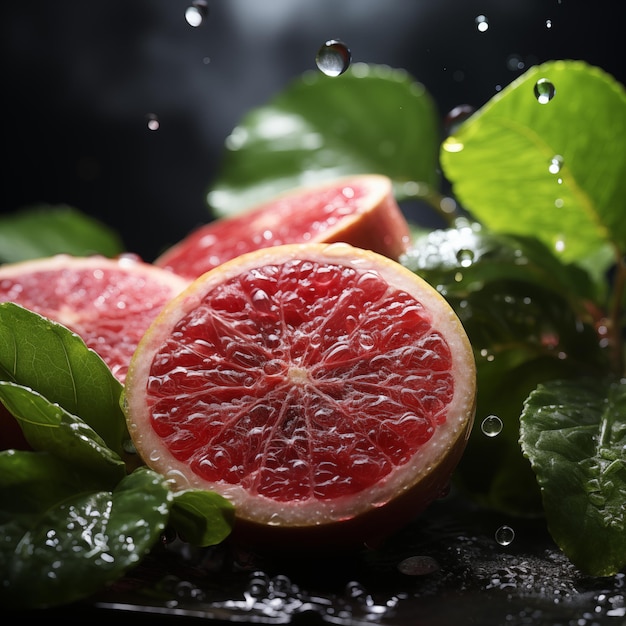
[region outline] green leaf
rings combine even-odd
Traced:
[[[94,473],[101,472],[110,475],[115,485],[125,474],[125,464],[117,454],[108,448],[98,434],[80,419],[31,389],[6,381],[0,381],[0,400],[19,421],[26,438],[34,450],[44,450],[71,464],[81,465]]]
[[[215,492],[200,490],[188,490],[174,493],[174,504],[172,508],[170,522],[183,540],[197,546],[209,546],[218,544],[228,537],[232,530],[235,510],[231,502]]]
[[[539,237],[566,260],[584,262],[612,242],[622,251],[626,250],[626,222],[623,218],[626,194],[626,96],[623,86],[601,70],[578,61],[554,61],[534,67],[509,85],[462,125],[443,143],[440,157],[444,173],[452,184],[455,196],[473,216],[494,231],[533,234]],[[548,79],[557,91],[550,102],[541,105],[533,93],[539,79]],[[558,174],[549,171],[552,160],[563,161]],[[599,261],[606,265],[606,256]]]
[[[312,184],[340,176],[361,173],[375,173],[388,175],[396,184],[398,199],[406,193],[404,184],[411,181],[435,186],[439,183],[436,173],[439,143],[437,112],[429,92],[404,71],[376,65],[355,64],[341,77],[331,78],[319,72],[307,72],[266,105],[248,113],[227,139],[226,150],[219,175],[207,199],[217,215],[227,215],[244,210],[287,189]]]
[[[124,248],[119,236],[112,230],[103,224],[71,207],[62,205],[56,206],[36,205],[0,217],[0,263],[16,262],[63,253],[78,256],[86,256],[92,254],[101,254],[108,257],[113,257],[123,252]]]
[[[529,458],[541,489],[549,530],[558,545],[574,564],[587,574],[598,576],[614,575],[626,566],[626,384],[606,383],[596,379],[554,381],[540,386],[528,398],[521,419],[521,441],[524,453]]]
[[[63,326],[13,303],[0,303],[0,380],[6,380],[32,389],[46,398],[49,402],[58,404],[68,412],[79,417],[99,434],[111,449],[121,456],[123,441],[128,438],[124,416],[119,403],[122,387],[101,358],[92,350],[87,347],[81,338]]]
[[[15,503],[11,503],[11,516],[4,512],[4,503],[8,501],[3,487],[0,508],[3,540],[0,544],[0,561],[3,573],[3,583],[0,587],[0,604],[12,608],[43,608],[61,605],[87,597],[108,583],[115,581],[144,557],[153,546],[167,523],[172,496],[164,478],[148,469],[140,468],[123,480],[114,491],[83,491],[75,488],[71,495],[50,505],[50,499],[35,513],[31,507],[17,515]],[[40,475],[38,481],[49,485],[59,478],[54,473],[47,481]],[[7,468],[0,454],[0,469],[11,472],[11,466]]]

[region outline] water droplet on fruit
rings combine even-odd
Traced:
[[[475,18],[475,22],[477,30],[482,33],[487,31],[489,27],[489,23],[487,17],[484,15],[479,15]]]
[[[481,425],[481,429],[484,434],[489,437],[494,437],[500,434],[502,430],[503,426],[503,422],[498,416],[494,415],[489,415],[482,421]]]
[[[549,172],[552,174],[558,174],[563,166],[563,157],[560,155],[556,155],[552,157],[549,166]]]
[[[440,569],[439,563],[433,558],[429,556],[413,556],[403,559],[398,565],[398,570],[403,574],[413,576],[418,576],[430,574]]]
[[[469,249],[461,249],[457,251],[456,256],[457,260],[461,266],[466,268],[472,265],[474,258],[474,252]]]
[[[545,78],[540,78],[536,83],[534,87],[534,94],[537,100],[541,104],[545,104],[551,101],[554,97],[556,93],[556,90],[554,86],[549,80]]]
[[[495,538],[498,544],[503,546],[507,546],[511,544],[515,537],[515,532],[511,527],[507,525],[503,525],[498,528],[495,533]]]
[[[199,27],[207,17],[209,12],[208,5],[205,0],[194,0],[190,6],[185,10],[185,19],[190,26],[195,27]]]
[[[160,127],[160,123],[158,118],[155,114],[151,113],[146,116],[147,124],[147,126],[149,130],[154,131],[158,130]]]
[[[326,75],[332,77],[336,77],[342,74],[349,68],[351,61],[351,53],[346,44],[337,39],[332,39],[325,42],[319,49],[315,59],[318,69]]]

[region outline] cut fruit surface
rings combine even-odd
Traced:
[[[131,357],[142,335],[166,303],[186,287],[189,281],[129,256],[111,259],[100,256],[80,257],[58,255],[51,257],[0,266],[0,302],[13,302],[64,325],[81,337],[87,345],[99,354],[120,381],[124,381]]]
[[[242,214],[216,220],[196,230],[155,260],[155,264],[185,277],[194,278],[230,259],[250,251],[283,244],[307,242],[346,242],[358,247],[371,250],[397,260],[408,246],[410,235],[408,224],[394,198],[390,178],[378,175],[361,175],[340,179],[313,187],[295,189]]]
[[[405,524],[445,489],[469,436],[475,405],[475,365],[467,336],[451,307],[432,287],[398,263],[375,253],[343,244],[310,244],[279,246],[252,252],[223,264],[199,278],[163,309],[139,344],[128,373],[124,405],[131,437],[145,462],[182,489],[192,487],[214,490],[233,501],[239,525],[283,531],[306,530],[307,537],[320,530],[329,541],[335,536],[356,540],[393,530]]]

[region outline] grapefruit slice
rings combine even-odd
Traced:
[[[371,250],[397,260],[406,249],[410,239],[409,225],[393,197],[391,179],[378,175],[358,175],[309,187],[294,189],[239,215],[220,219],[198,228],[155,260],[156,265],[192,279],[230,259],[250,251],[283,244],[307,242],[346,242],[358,247]]]
[[[120,382],[124,382],[130,359],[142,335],[166,303],[186,287],[189,281],[130,256],[111,259],[102,256],[80,257],[58,255],[51,257],[0,266],[0,302],[11,301],[64,325],[81,337],[87,345],[99,354]]]
[[[308,243],[279,246],[252,252],[227,262],[199,278],[163,309],[142,339],[130,364],[125,390],[124,409],[135,446],[145,462],[170,480],[174,489],[199,488],[216,491],[232,501],[236,512],[235,535],[292,546],[294,541],[343,545],[383,536],[403,526],[445,490],[469,436],[475,408],[475,365],[467,335],[451,307],[430,285],[398,263],[375,253],[343,244]]]

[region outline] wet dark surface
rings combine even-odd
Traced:
[[[553,543],[542,520],[513,519],[475,508],[455,494],[435,503],[423,516],[380,548],[336,557],[279,559],[238,552],[227,544],[211,549],[194,550],[177,541],[159,548],[125,579],[86,602],[44,612],[47,616],[108,619],[136,624],[197,623],[309,624],[419,626],[458,624],[496,625],[505,624],[533,624],[580,626],[626,624],[626,574],[603,578],[587,577],[575,568]],[[497,542],[498,529],[505,525],[514,530],[514,539],[506,546]]]

